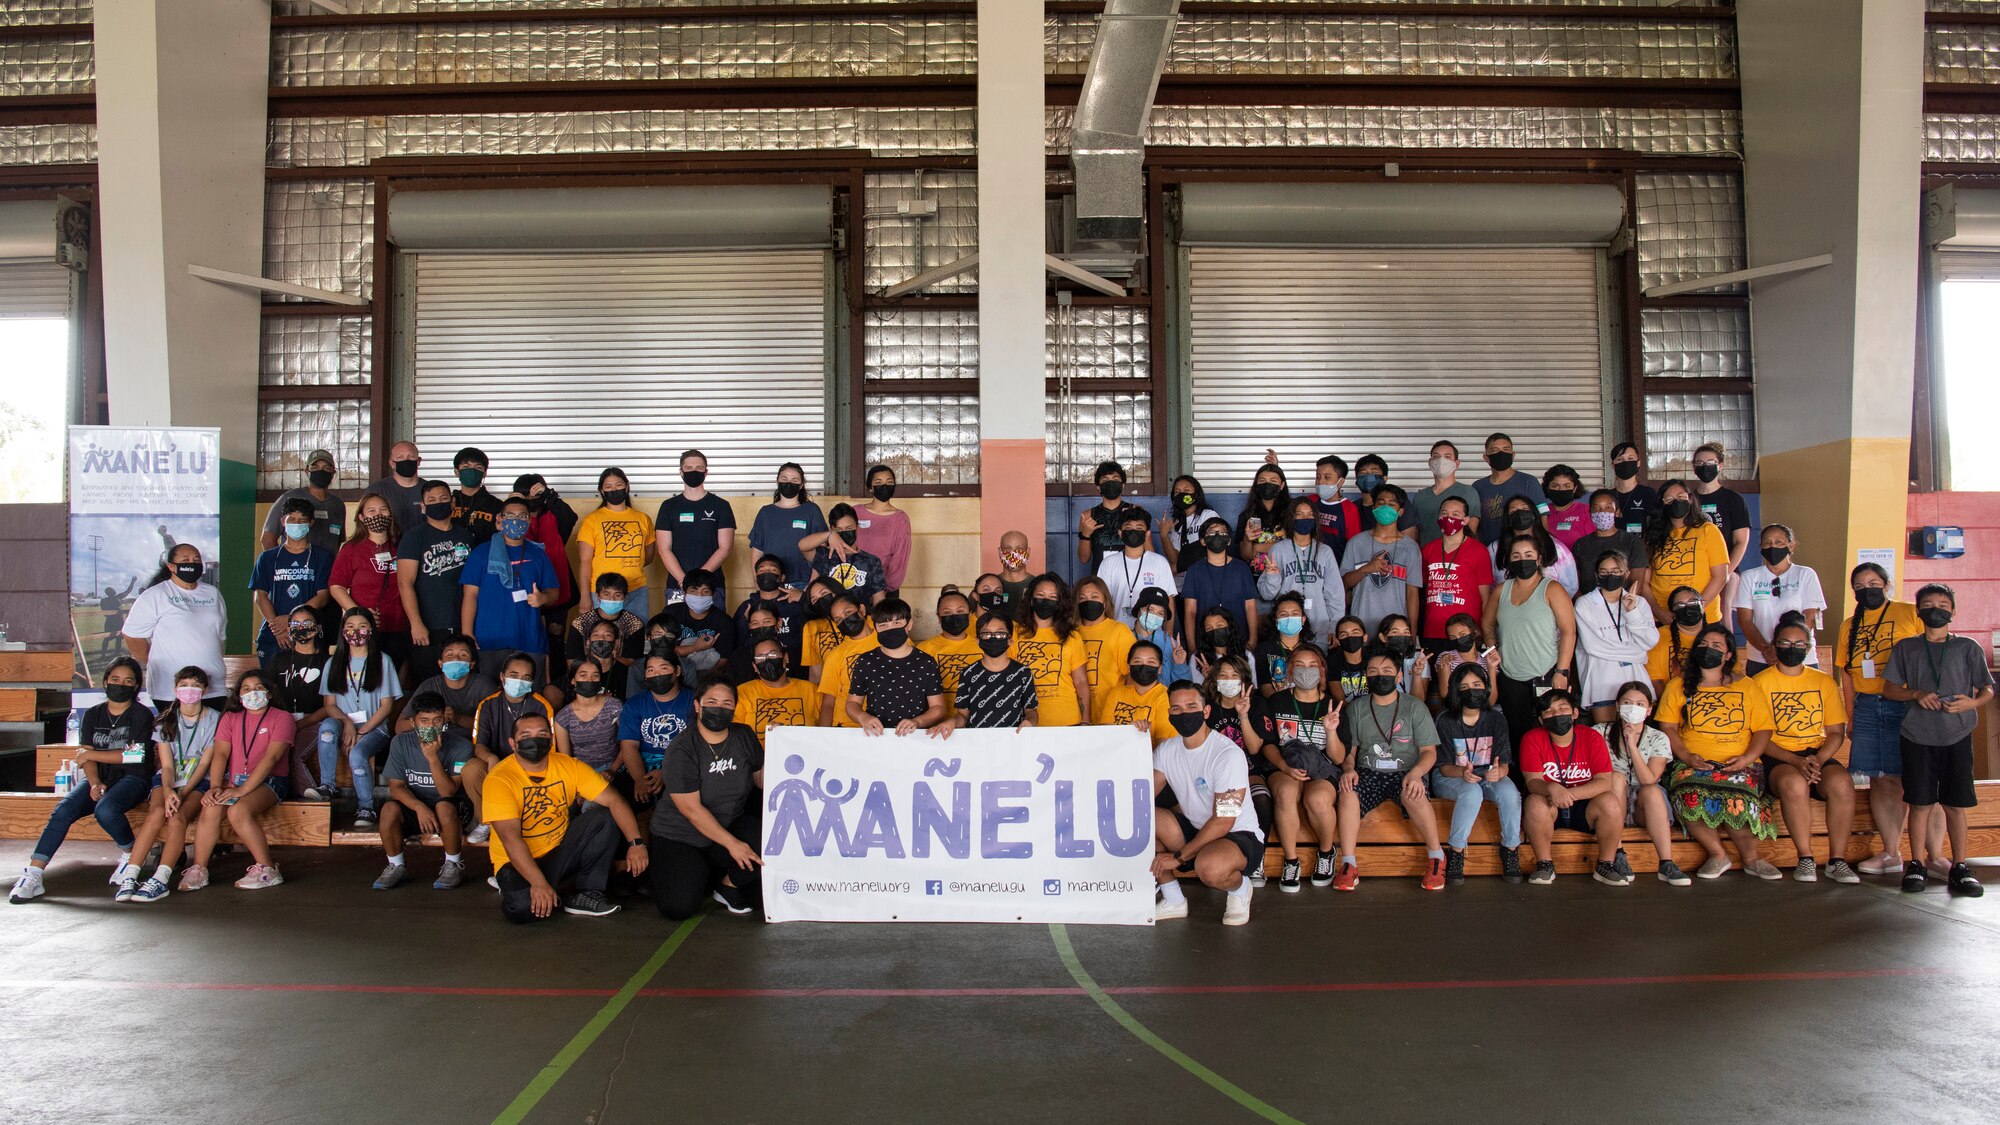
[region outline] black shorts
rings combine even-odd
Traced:
[[[461,825],[471,824],[473,820],[471,801],[463,790],[449,798],[443,797],[433,791],[413,790],[412,794],[434,811],[441,805],[449,804],[457,811]],[[414,814],[407,807],[388,794],[385,786],[385,791],[378,791],[376,798],[378,815],[393,806],[401,808],[406,820],[414,825]]]
[[[1241,850],[1245,858],[1244,874],[1249,875],[1262,870],[1266,851],[1266,844],[1253,833],[1246,831],[1231,831],[1223,839]],[[1177,808],[1172,811],[1186,841],[1191,840],[1197,835],[1197,830],[1182,812]]]
[[[633,777],[627,772],[621,769],[614,774],[611,780],[611,786],[635,811],[651,809],[657,800],[658,793],[642,800],[636,797],[636,788]]]
[[[1949,746],[1930,746],[1916,743],[1907,738],[1901,739],[1904,803],[1918,807],[1938,805],[1955,808],[1971,808],[1977,805],[1973,773],[1971,740],[1969,736]]]
[[[1777,795],[1772,783],[1775,770],[1780,767],[1797,768],[1789,762],[1767,755],[1763,759],[1762,791],[1766,797],[1775,799]],[[1824,803],[1826,799],[1818,783],[1809,783],[1808,794],[1811,800]],[[1819,748],[1815,748],[1812,753],[1816,753]]]
[[[1401,790],[1408,775],[1407,771],[1385,772],[1363,768],[1357,771],[1356,795],[1359,803],[1359,815],[1364,818],[1376,807],[1385,803],[1394,803],[1400,807]]]
[[[1561,830],[1570,830],[1588,833],[1593,831],[1588,818],[1589,800],[1578,800],[1568,807],[1555,809],[1555,817],[1554,828]]]

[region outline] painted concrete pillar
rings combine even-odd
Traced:
[[[1819,573],[1836,613],[1848,612],[1847,576],[1862,551],[1891,549],[1900,560],[1906,520],[1918,284],[1925,5],[1904,0],[1742,0],[1737,9],[1743,109],[1749,263],[1758,267],[1831,252],[1832,265],[1752,282],[1752,320],[1764,518],[1792,525],[1801,537],[1799,556]]]
[[[997,566],[997,543],[1005,531],[1022,531],[1038,557],[1045,540],[1046,419],[1044,402],[1045,180],[1043,4],[1020,0],[978,0],[978,113],[979,314],[981,455],[980,556],[989,569]],[[1036,557],[1033,569],[1047,569],[1050,561]]]
[[[100,221],[109,420],[116,425],[219,426],[222,457],[222,588],[230,594],[231,652],[249,651],[251,615],[245,588],[254,556],[261,295],[189,276],[190,263],[258,277],[262,272],[270,23],[268,0],[97,0],[94,11]]]

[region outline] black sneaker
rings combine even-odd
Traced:
[[[1533,872],[1529,877],[1529,882],[1536,885],[1548,885],[1554,882],[1557,874],[1555,864],[1551,861],[1538,861]]]
[[[1614,862],[1600,861],[1594,866],[1593,879],[1602,884],[1621,887],[1630,884],[1631,877],[1620,875]]]
[[[1909,893],[1922,893],[1927,887],[1927,876],[1925,867],[1922,862],[1913,860],[1906,863],[1901,884],[1902,891]]]
[[[1983,895],[1983,885],[1973,874],[1967,864],[1960,862],[1951,864],[1947,877],[1948,890],[1952,895],[1966,897],[1979,897]]]
[[[1297,893],[1301,887],[1301,862],[1296,858],[1287,858],[1283,862],[1280,880],[1280,891],[1286,893]]]
[[[1692,880],[1672,859],[1664,859],[1659,862],[1657,870],[1657,878],[1661,881],[1676,887],[1686,887],[1691,886]]]
[[[1519,858],[1518,849],[1503,847],[1501,849],[1502,877],[1505,882],[1512,884],[1518,884],[1522,882],[1524,877]]]
[[[1462,885],[1464,881],[1464,873],[1465,853],[1461,850],[1447,848],[1446,881],[1448,885],[1455,886]]]
[[[1311,880],[1314,887],[1328,887],[1333,881],[1335,873],[1335,856],[1330,852],[1320,852],[1316,858],[1315,869]]]
[[[607,899],[603,893],[589,890],[576,893],[563,903],[563,911],[570,914],[597,917],[609,915],[618,912],[620,907]]]
[[[1623,883],[1628,885],[1635,880],[1635,873],[1623,848],[1618,848],[1611,865],[1620,877]]]
[[[751,913],[752,909],[740,888],[725,884],[719,884],[713,893],[713,899],[732,915],[742,915]]]

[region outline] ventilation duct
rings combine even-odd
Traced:
[[[1073,122],[1071,145],[1076,188],[1076,249],[1137,253],[1142,238],[1145,195],[1143,174],[1144,134],[1173,34],[1180,0],[1106,0]]]
[[[1608,244],[1625,218],[1623,192],[1609,184],[1468,184],[1328,183],[1265,184],[1189,183],[1181,188],[1182,244],[1270,246],[1301,245],[1342,246],[1500,245],[1521,246],[1580,246]]]

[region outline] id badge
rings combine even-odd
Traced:
[[[512,591],[512,601],[515,603],[525,603],[529,595],[528,591],[520,589],[516,589]]]
[[[1396,563],[1389,568],[1389,575],[1392,579],[1407,581],[1408,577],[1408,572],[1407,567]]]
[[[1643,523],[1629,522],[1625,525],[1625,530],[1631,534],[1640,534],[1643,530]]]
[[[357,724],[365,723],[368,719],[369,713],[365,711],[355,710],[346,713],[348,718],[353,722]]]
[[[857,521],[859,529],[870,529],[872,525],[872,520],[860,520]]]
[[[457,761],[452,764],[452,772],[454,776],[461,776],[465,763],[464,761]]]
[[[1877,673],[1875,661],[1872,657],[1865,657],[1861,663],[1861,677],[1870,679],[1877,678]]]
[[[236,773],[231,775],[231,782],[233,786],[241,786],[247,783],[249,775],[246,773]]]
[[[1312,598],[1305,598],[1303,608],[1307,614],[1311,614],[1314,609],[1314,604],[1315,600]]]
[[[1219,818],[1233,819],[1240,815],[1243,805],[1242,797],[1238,791],[1232,791],[1232,794],[1218,795],[1214,803],[1214,814]]]
[[[121,759],[124,764],[141,764],[144,760],[144,749],[136,746],[129,746],[122,751]]]

